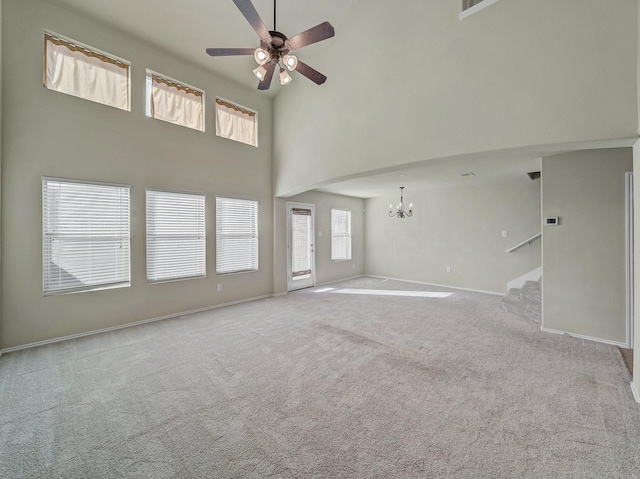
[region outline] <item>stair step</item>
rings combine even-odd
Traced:
[[[521,289],[512,288],[508,292],[502,299],[501,303],[503,308],[506,310],[519,315],[536,322],[541,322],[541,296],[540,283],[535,281],[527,281]]]

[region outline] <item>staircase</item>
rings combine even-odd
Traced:
[[[541,323],[541,280],[539,281],[526,281],[520,289],[514,288],[510,289],[506,295],[504,295],[501,301],[502,307],[506,310],[530,320]]]

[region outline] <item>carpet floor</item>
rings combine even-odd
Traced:
[[[539,325],[501,309],[499,296],[366,277],[281,296],[11,353],[0,357],[0,477],[5,478],[463,478],[640,478],[640,405],[633,400],[629,385],[631,378],[616,347],[538,331]]]

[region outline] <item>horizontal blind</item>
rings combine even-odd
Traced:
[[[332,260],[351,260],[351,210],[333,209],[331,211],[331,233],[332,237],[331,250],[331,256]]]
[[[147,260],[147,280],[151,282],[171,280],[205,276],[206,262],[205,196],[200,194],[183,193],[153,190],[146,190],[146,238]]]
[[[217,232],[216,243],[216,272],[219,274],[258,270],[258,201],[248,200],[216,197],[216,228]]]
[[[119,285],[130,285],[130,195],[129,186],[100,184],[52,178],[43,178],[43,289],[45,295],[76,291],[81,291]]]

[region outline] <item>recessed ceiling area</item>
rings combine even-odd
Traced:
[[[493,155],[474,155],[473,157],[432,160],[422,166],[413,168],[401,168],[374,175],[346,180],[317,188],[317,191],[363,198],[371,198],[387,195],[391,192],[397,193],[397,187],[404,186],[407,191],[420,189],[425,190],[462,186],[482,185],[507,181],[527,179],[527,173],[533,171],[540,171],[541,161],[539,157],[524,156],[504,156],[497,154]],[[474,175],[466,175],[472,171]]]

